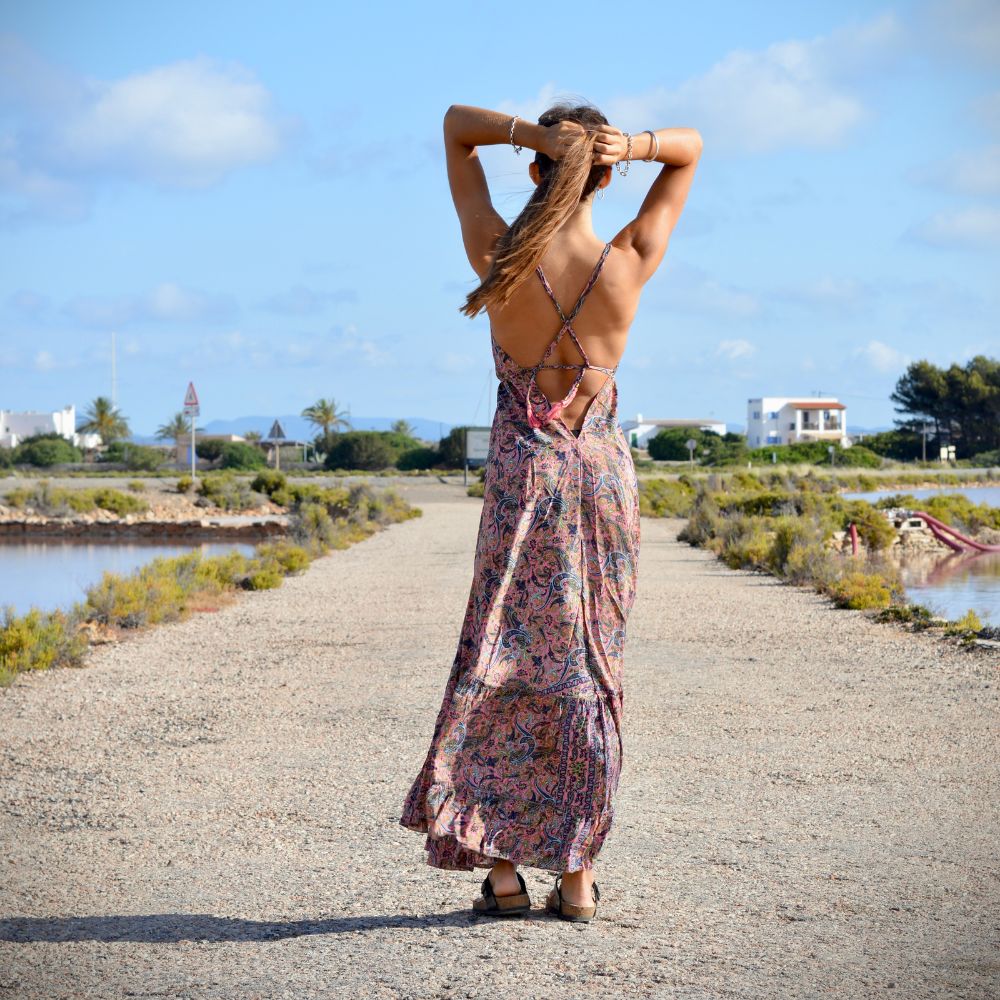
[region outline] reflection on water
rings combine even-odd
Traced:
[[[957,619],[973,608],[984,623],[1000,625],[1000,553],[953,553],[943,557],[929,554],[907,556],[901,567],[901,576],[909,598],[912,602],[926,605],[946,618]]]
[[[73,603],[83,599],[87,588],[97,582],[106,570],[126,576],[158,556],[178,556],[197,549],[207,556],[235,550],[252,555],[255,546],[245,543],[194,543],[144,544],[140,542],[123,543],[115,540],[85,543],[52,539],[43,541],[0,543],[0,606],[13,605],[17,613],[24,613],[33,606],[44,610],[69,609]]]
[[[952,619],[962,617],[971,607],[985,623],[1000,625],[1000,553],[967,554],[955,553],[950,555],[909,555],[902,565],[901,574],[909,599],[913,602],[923,604],[945,617]],[[921,501],[939,495],[962,494],[974,504],[1000,507],[1000,486],[943,486],[924,489],[903,488],[862,493],[843,493],[847,499],[861,499],[874,503],[887,496],[908,494]]]

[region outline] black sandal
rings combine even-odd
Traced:
[[[516,894],[503,895],[498,897],[495,893],[488,873],[481,886],[481,896],[473,901],[473,908],[474,912],[495,916],[508,916],[523,915],[529,912],[531,904],[526,885],[520,873],[515,871],[522,891]]]
[[[587,907],[579,906],[568,902],[563,899],[561,891],[562,872],[556,876],[554,888],[550,891],[546,901],[546,910],[556,914],[562,919],[573,922],[590,922],[596,916],[597,908],[597,902],[600,898],[600,892],[597,882],[592,883],[592,894],[595,905]]]

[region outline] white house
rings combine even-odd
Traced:
[[[783,445],[807,441],[822,441],[847,447],[850,443],[846,430],[846,406],[834,398],[810,398],[763,397],[748,399],[747,426],[747,442],[750,449],[770,445]]]
[[[88,449],[100,446],[100,436],[92,433],[82,434],[76,432],[75,405],[68,405],[61,410],[50,412],[33,411],[19,412],[0,409],[0,447],[13,448],[25,438],[38,434],[58,433],[79,448]]]
[[[637,413],[635,419],[624,421],[620,424],[631,447],[646,448],[650,439],[663,429],[683,429],[711,431],[721,436],[726,433],[726,423],[708,419],[659,419],[643,418],[642,413]]]

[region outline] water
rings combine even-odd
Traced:
[[[951,619],[962,617],[971,607],[985,623],[1000,625],[1000,553],[969,554],[956,553],[944,556],[910,557],[901,565],[901,574],[909,599],[914,602],[927,605],[944,617]],[[961,494],[974,503],[1000,507],[1000,486],[944,486],[926,489],[911,489],[903,488],[862,493],[844,493],[845,498],[862,499],[873,503],[886,496],[907,493],[920,500],[943,494]]]
[[[985,553],[974,555],[955,553],[944,557],[908,558],[901,567],[901,574],[908,597],[912,602],[925,605],[944,617],[952,620],[962,617],[971,607],[985,624],[1000,625],[1000,553]]]
[[[0,606],[13,605],[17,614],[25,613],[33,606],[47,611],[58,608],[69,609],[73,603],[84,598],[86,589],[96,583],[107,569],[125,577],[157,556],[174,557],[199,549],[205,555],[214,555],[235,550],[251,556],[255,547],[247,543],[163,543],[79,542],[48,539],[43,541],[0,543]]]
[[[943,494],[961,494],[977,505],[984,504],[995,507],[1000,507],[1000,486],[944,486],[924,489],[913,489],[904,487],[867,492],[851,492],[842,494],[847,499],[861,499],[873,503],[885,497],[902,494],[908,494],[920,500]]]

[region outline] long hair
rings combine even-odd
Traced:
[[[560,121],[574,121],[585,129],[572,139],[560,159],[554,161],[544,153],[536,152],[535,158],[540,174],[540,182],[519,215],[496,242],[492,264],[479,286],[470,293],[460,311],[471,318],[489,307],[506,305],[516,289],[540,263],[553,237],[583,199],[594,193],[607,167],[593,164],[594,130],[609,121],[595,106],[560,103],[550,108],[539,117],[538,125],[550,126]]]

